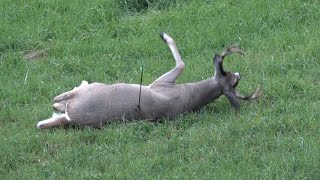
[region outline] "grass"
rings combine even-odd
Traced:
[[[1,0],[0,5],[0,136],[1,140],[0,153],[0,179],[89,179],[93,178],[114,179],[320,179],[320,117],[319,113],[320,99],[319,81],[320,37],[319,25],[320,13],[320,3],[314,0],[270,1],[266,2],[261,0],[233,1],[229,0],[221,1],[180,0],[170,1],[137,0],[119,1],[113,0],[71,1],[17,1]],[[168,47],[161,41],[158,35],[161,31],[168,32],[176,41],[186,64],[186,69],[178,83],[197,81],[213,75],[212,58],[214,53],[221,52],[222,47],[231,44],[238,44],[248,53],[246,57],[232,56],[224,63],[227,69],[240,72],[243,76],[238,89],[247,94],[259,84],[263,85],[264,95],[258,101],[241,103],[241,112],[238,116],[234,114],[226,98],[222,97],[196,113],[190,113],[162,123],[137,122],[129,123],[113,123],[101,130],[85,129],[57,129],[46,131],[37,130],[35,126],[38,121],[51,115],[52,98],[57,95],[78,85],[83,79],[93,82],[113,83],[118,82],[138,83],[141,64],[145,67],[144,85],[150,83],[173,66],[174,62]],[[24,60],[23,55],[28,52],[48,49],[47,55],[35,60]]]

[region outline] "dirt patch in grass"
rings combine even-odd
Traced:
[[[40,50],[31,50],[25,51],[21,54],[23,54],[23,58],[26,60],[37,60],[42,58],[48,55],[48,53],[49,49],[44,49]]]

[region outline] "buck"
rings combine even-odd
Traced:
[[[53,106],[55,113],[51,118],[38,122],[37,128],[44,129],[56,127],[73,125],[81,127],[89,127],[100,128],[109,122],[125,120],[144,120],[155,121],[162,118],[171,118],[184,113],[198,109],[217,99],[222,95],[226,96],[236,111],[239,110],[239,103],[238,99],[249,100],[255,99],[261,95],[261,91],[259,87],[252,95],[244,96],[236,91],[236,87],[240,79],[240,74],[236,73],[226,72],[223,67],[223,61],[226,56],[235,53],[245,54],[242,50],[234,46],[229,47],[223,51],[221,55],[215,54],[213,60],[215,71],[214,76],[198,82],[181,84],[174,83],[184,70],[185,65],[178,51],[176,44],[172,38],[164,32],[159,35],[169,47],[175,59],[175,67],[157,79],[147,87],[140,84],[128,84],[122,83],[112,84],[94,83],[90,84],[86,81],[82,81],[81,85],[54,98],[54,102]]]

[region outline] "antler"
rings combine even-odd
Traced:
[[[237,98],[244,100],[252,100],[256,99],[262,95],[262,92],[261,85],[259,85],[255,92],[248,96],[245,96],[239,93],[240,92],[236,92],[236,94],[235,94]]]
[[[224,70],[223,65],[223,61],[226,56],[234,53],[238,53],[244,55],[246,54],[239,48],[233,45],[231,45],[222,52],[221,56],[217,54],[214,57],[215,73],[215,75],[220,74],[225,75],[226,73]]]
[[[223,60],[226,56],[234,53],[238,53],[244,55],[246,54],[239,48],[234,45],[232,45],[230,46],[223,51],[221,55],[222,59]]]

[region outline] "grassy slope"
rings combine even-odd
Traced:
[[[157,1],[152,8],[144,9],[129,1],[122,3],[115,0],[103,2],[97,0],[89,1],[30,1],[26,2],[3,0],[0,4],[0,112],[0,177],[24,179],[36,177],[43,178],[107,177],[112,178],[173,178],[214,177],[227,179],[242,178],[275,178],[296,179],[307,178],[316,179],[320,177],[320,143],[319,120],[320,92],[319,88],[320,48],[319,33],[320,2],[311,0],[301,2],[297,0],[285,2],[273,0],[266,3],[261,0],[251,0],[235,2],[231,0],[204,3],[200,1]],[[187,65],[185,72],[178,82],[182,83],[207,78],[213,74],[211,59],[215,52],[220,52],[223,46],[235,43],[244,48],[247,53],[246,57],[231,56],[225,63],[227,69],[241,72],[244,76],[238,88],[247,94],[259,83],[263,84],[264,96],[256,102],[243,102],[241,114],[237,116],[232,112],[229,104],[224,97],[204,108],[200,112],[188,114],[164,123],[139,122],[126,124],[116,123],[101,130],[69,130],[57,129],[50,131],[40,131],[34,128],[36,122],[51,115],[51,101],[54,96],[79,84],[83,79],[108,83],[117,82],[139,83],[139,71],[141,64],[145,65],[145,84],[149,83],[174,65],[170,51],[157,35],[161,31],[166,31],[175,39]],[[24,61],[21,56],[26,50],[50,48],[48,56],[38,61]]]

